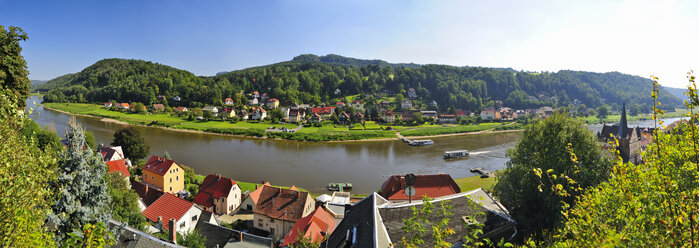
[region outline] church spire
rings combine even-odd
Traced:
[[[619,125],[619,128],[617,136],[621,138],[623,138],[626,134],[626,129],[628,128],[626,114],[625,106],[625,102],[624,100],[622,107],[621,117]]]

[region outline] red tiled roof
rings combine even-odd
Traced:
[[[177,107],[176,110],[179,111],[183,111],[187,108],[185,107]]]
[[[129,103],[121,103],[121,106],[126,107],[130,107]]]
[[[165,108],[163,104],[153,104],[153,108],[157,110],[159,109],[161,110]]]
[[[267,101],[275,102],[278,102],[279,100],[275,98],[272,98]]]
[[[262,186],[256,189],[252,192],[250,193],[248,197],[252,197],[251,198],[256,205],[258,202],[262,191],[265,186],[270,186],[272,185],[268,182],[265,182]]]
[[[153,155],[149,160],[144,166],[143,169],[157,174],[162,176],[163,175],[171,168],[173,164],[176,164],[176,162],[172,160],[167,159],[157,156]]]
[[[162,217],[163,225],[165,229],[169,230],[169,220],[174,218],[177,222],[187,211],[192,208],[194,204],[190,202],[168,193],[166,193],[148,207],[142,213],[147,219],[153,222],[158,222],[159,216]]]
[[[199,188],[199,190],[193,201],[197,204],[204,206],[209,207],[213,205],[213,199],[217,198],[226,197],[228,196],[233,186],[237,184],[234,180],[218,175],[209,174],[204,180]]]
[[[313,107],[311,110],[312,113],[325,114],[330,114],[334,112],[335,106],[331,106],[327,107]]]
[[[233,99],[231,98],[226,98],[225,101],[233,101]]]
[[[109,168],[108,172],[117,171],[121,173],[122,173],[123,176],[129,177],[131,175],[130,174],[123,159],[118,159],[120,160],[117,160],[106,162],[106,164]]]
[[[280,247],[287,246],[297,242],[301,237],[299,236],[303,235],[303,237],[309,238],[311,242],[319,242],[324,236],[326,234],[332,233],[335,227],[335,221],[322,207],[318,207],[314,212],[298,220],[285,237],[283,243]]]
[[[275,219],[291,221],[296,221],[302,217],[307,197],[309,197],[308,192],[300,192],[296,190],[278,188],[266,186],[262,188],[259,200],[256,204],[254,213],[264,215]]]
[[[131,183],[131,187],[139,196],[139,197],[143,202],[146,206],[149,206],[164,194],[164,192],[156,188],[150,187],[146,184],[138,181],[132,180]]]
[[[413,186],[415,189],[415,195],[411,198],[416,199],[420,199],[425,195],[431,198],[433,198],[455,194],[461,192],[460,188],[449,174],[437,174],[435,175],[416,175],[415,183]],[[389,200],[407,200],[410,198],[405,193],[405,184],[404,175],[393,175],[383,183],[381,190],[381,196]]]

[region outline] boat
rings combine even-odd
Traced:
[[[431,145],[435,143],[431,140],[414,140],[409,143],[409,145],[414,146],[418,146]]]
[[[444,159],[451,159],[460,158],[464,158],[469,156],[469,152],[466,150],[457,150],[453,151],[446,151],[444,154]]]
[[[328,184],[328,190],[333,191],[344,191],[351,190],[352,188],[352,184],[350,183],[337,183],[333,182]]]

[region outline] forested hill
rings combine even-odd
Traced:
[[[349,96],[371,97],[400,95],[406,98],[408,88],[414,88],[418,96],[414,102],[419,106],[434,101],[438,102],[440,110],[449,111],[460,109],[476,111],[492,105],[494,101],[503,101],[506,106],[517,108],[532,108],[546,105],[560,107],[576,103],[594,107],[604,104],[619,106],[624,100],[627,104],[637,104],[647,110],[651,107],[651,80],[616,72],[600,73],[573,71],[561,71],[554,73],[537,73],[517,72],[507,69],[437,65],[425,65],[408,68],[383,63],[379,60],[346,60],[339,56],[300,55],[291,61],[239,70],[211,77],[200,77],[186,71],[155,63],[140,60],[108,59],[102,60],[76,74],[70,74],[54,79],[39,87],[42,91],[51,90],[43,97],[47,101],[99,102],[113,100],[124,102],[140,102],[147,104],[158,102],[156,96],[163,95],[170,99],[178,94],[183,100],[178,104],[188,106],[221,105],[225,97],[232,97],[238,103],[244,103],[246,96],[239,92],[249,93],[253,91],[270,94],[285,104],[298,103],[321,104],[345,99]],[[681,100],[661,89],[660,100],[665,108],[680,106]]]
[[[361,67],[373,65],[382,66],[389,66],[403,68],[417,68],[423,66],[418,64],[412,63],[389,63],[385,61],[376,59],[372,60],[359,59],[341,56],[340,55],[330,54],[322,56],[311,54],[303,54],[293,58],[292,61],[305,62],[321,62],[331,64],[343,65]]]

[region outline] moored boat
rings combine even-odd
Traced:
[[[446,151],[444,154],[444,159],[451,159],[460,158],[464,158],[469,156],[469,152],[466,150],[457,150],[453,151]]]
[[[435,143],[431,140],[414,140],[410,142],[409,145],[414,146],[418,146],[431,145]]]
[[[328,184],[328,190],[333,191],[344,191],[351,190],[352,188],[352,183],[337,183],[333,182]]]

